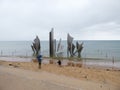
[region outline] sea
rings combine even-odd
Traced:
[[[119,62],[119,68],[120,66],[120,40],[76,40],[73,42],[76,46],[76,41],[80,41],[78,42],[81,43],[83,42],[83,49],[81,53],[81,58],[83,58],[87,60],[92,60],[90,61],[94,60],[100,61],[101,60],[107,60],[111,61],[111,64],[115,62],[113,61]],[[0,57],[31,57],[33,56],[33,52],[31,46],[33,42],[34,41],[0,41]],[[41,52],[44,57],[49,57],[49,41],[40,41],[41,45]],[[63,47],[63,57],[67,57],[67,41],[65,40],[64,39],[61,43]],[[56,41],[56,48],[58,44],[58,41]],[[88,63],[91,64],[90,62]],[[76,56],[77,58],[77,55]],[[101,64],[102,66],[102,63]]]

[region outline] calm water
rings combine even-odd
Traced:
[[[120,60],[120,41],[81,41],[85,44],[83,45],[84,47],[82,53],[81,52],[82,58],[93,58],[108,59]],[[33,53],[31,48],[32,42],[33,41],[0,41],[0,56],[32,56]],[[47,41],[41,41],[41,50],[43,55],[45,56],[49,56],[49,42]],[[67,54],[67,43],[66,41],[62,41],[64,56],[68,55]]]
[[[106,67],[119,68],[120,70],[120,41],[81,41],[85,44],[82,46],[84,46],[83,50],[81,54],[82,58],[92,58],[90,59],[84,59],[83,62],[84,65],[103,66],[101,67],[105,66]],[[27,62],[31,61],[31,58],[27,58],[15,57],[18,56],[26,56],[24,57],[28,56],[32,56],[33,54],[33,52],[31,48],[32,42],[33,41],[0,41],[0,60],[13,61],[19,61],[23,62],[23,61]],[[41,51],[44,57],[45,56],[49,56],[49,42],[47,41],[41,41]],[[67,55],[67,43],[66,41],[62,41],[64,56],[65,58]],[[44,60],[44,62],[48,62],[48,60]],[[114,64],[113,62],[114,59]],[[58,45],[58,42],[57,43]]]

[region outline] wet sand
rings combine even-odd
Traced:
[[[41,89],[48,90],[120,90],[120,72],[119,70],[109,69],[92,68],[84,67],[69,66],[65,66],[59,67],[58,65],[54,64],[42,64],[42,68],[40,69],[38,69],[38,63],[32,62],[16,62],[4,61],[0,61],[0,90],[28,90],[26,89],[32,90],[36,90]],[[9,89],[5,86],[8,86],[12,89]],[[11,83],[9,83],[9,81],[14,81]],[[14,88],[10,86],[14,86],[15,88]],[[4,84],[5,83],[7,84]],[[14,85],[15,83],[15,86]]]

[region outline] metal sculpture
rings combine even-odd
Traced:
[[[33,45],[31,45],[31,47],[34,53],[32,54],[35,56],[36,56],[40,53],[41,49],[40,40],[38,36],[36,36],[36,38],[34,40]]]
[[[60,57],[59,58],[63,56],[63,47],[61,43],[62,40],[60,39],[58,43],[56,55],[58,56],[56,57]]]
[[[76,52],[74,54],[78,53],[78,54],[79,59],[81,56],[81,52],[83,48],[83,41],[80,45],[78,41],[77,40],[76,45]]]
[[[52,28],[50,33],[49,31],[49,49],[50,57],[54,57],[55,55],[55,49],[54,36],[54,29]]]
[[[71,37],[68,33],[67,38],[67,55],[69,58],[69,52],[71,57],[72,57],[77,53],[78,53],[78,57],[81,57],[81,52],[83,48],[83,43],[79,44],[79,42],[76,42],[76,51],[74,53],[75,47],[75,45],[73,43],[73,37]]]
[[[70,52],[70,56],[73,57],[75,46],[73,43],[73,37],[71,37],[68,33],[67,38],[67,55],[69,58],[69,54]]]

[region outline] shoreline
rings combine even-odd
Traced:
[[[113,69],[120,70],[120,60],[114,60],[114,63],[113,60],[105,59],[104,59],[96,58],[98,59],[94,58],[86,58],[82,59],[74,58],[63,58],[61,59],[62,61],[62,65],[65,66],[66,66],[69,61],[75,63],[82,63],[83,65],[83,66],[91,68],[93,67],[96,68],[94,67],[98,68],[102,68],[105,69],[103,68],[108,69],[106,68],[110,69]],[[4,61],[19,62],[30,62],[34,59],[36,58],[34,57],[29,57],[15,56],[11,57],[7,56],[0,56],[0,61]],[[47,64],[49,63],[49,60],[54,60],[52,61],[57,62],[58,59],[56,58],[44,57],[42,61],[42,63]]]

